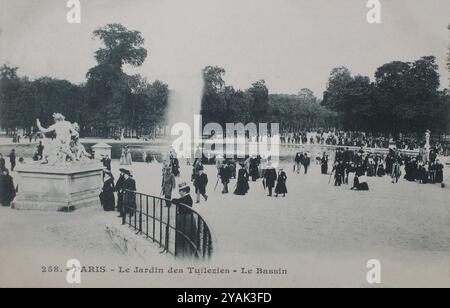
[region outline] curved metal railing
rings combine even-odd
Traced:
[[[130,228],[145,236],[149,240],[158,244],[163,249],[160,253],[169,253],[177,257],[194,257],[200,259],[209,259],[213,251],[213,243],[210,230],[206,222],[197,212],[187,205],[174,203],[170,200],[140,193],[133,191],[126,190],[123,195],[123,206],[125,215],[122,215],[122,224],[128,224]]]

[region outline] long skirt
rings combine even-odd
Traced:
[[[131,153],[128,153],[126,156],[126,164],[128,165],[132,165],[132,157]]]
[[[175,247],[176,255],[184,258],[195,257],[196,248],[198,249],[199,241],[198,243],[197,228],[197,221],[196,217],[192,214],[183,214],[179,213],[177,216],[176,227],[179,232],[176,232],[175,237]],[[180,231],[183,234],[179,234]]]
[[[115,209],[115,200],[114,193],[111,191],[105,191],[100,194],[100,198],[101,204],[105,212],[106,211],[114,211]]]
[[[239,179],[237,185],[236,189],[234,192],[235,195],[245,195],[247,194],[249,190],[249,186],[248,182],[244,179]]]
[[[276,186],[275,191],[276,194],[286,194],[288,193],[287,188],[285,182],[281,182],[279,181]]]
[[[323,174],[328,174],[328,164],[326,163],[322,163],[321,168],[322,175]]]

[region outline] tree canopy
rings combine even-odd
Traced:
[[[76,85],[66,80],[60,80],[48,77],[42,77],[32,81],[27,78],[22,78],[17,75],[17,68],[4,65],[0,70],[0,121],[2,127],[11,130],[22,127],[31,133],[36,118],[40,118],[44,124],[50,124],[53,112],[62,112],[69,120],[79,122],[83,135],[109,136],[117,135],[124,129],[126,135],[142,135],[152,133],[156,127],[163,125],[163,120],[168,100],[169,90],[167,85],[160,81],[150,83],[139,75],[127,75],[123,70],[123,65],[138,66],[143,64],[147,57],[147,50],[143,47],[145,42],[140,31],[129,30],[120,24],[110,24],[93,31],[93,38],[101,40],[103,46],[94,53],[98,64],[87,71],[85,84]]]
[[[383,65],[376,70],[374,83],[366,76],[352,76],[349,69],[342,67],[332,70],[324,95],[323,106],[338,112],[342,125],[346,129],[388,133],[421,132],[430,129],[436,132],[444,132],[449,129],[449,97],[447,91],[440,91],[440,78],[435,56],[427,56],[413,62],[396,61]]]

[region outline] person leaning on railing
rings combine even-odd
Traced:
[[[176,228],[179,232],[183,233],[186,237],[183,236],[176,232],[175,245],[176,254],[180,256],[193,256],[195,248],[193,247],[188,239],[196,238],[197,228],[196,229],[195,217],[193,217],[193,212],[186,207],[193,207],[193,200],[190,194],[190,187],[185,183],[181,183],[179,186],[179,190],[180,198],[172,199],[173,204],[177,205],[177,211]]]

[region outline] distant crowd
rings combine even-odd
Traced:
[[[386,149],[394,147],[403,150],[419,150],[426,142],[413,137],[401,135],[389,138],[384,136],[361,132],[342,131],[332,130],[327,131],[323,130],[316,131],[305,131],[280,134],[280,142],[284,145],[302,145],[309,144],[328,145],[350,147],[356,147],[379,148]],[[439,155],[448,155],[450,150],[448,146],[442,143],[431,141],[431,145],[435,147]]]

